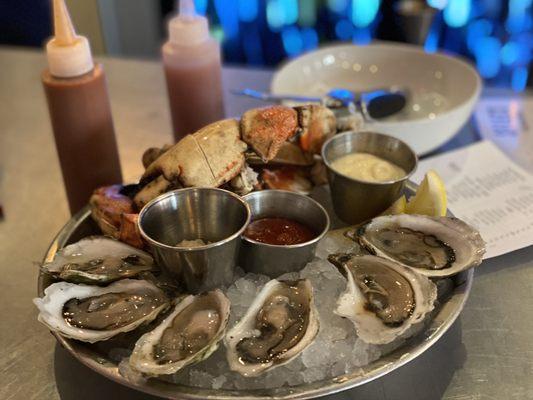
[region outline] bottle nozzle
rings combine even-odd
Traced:
[[[52,75],[58,77],[66,78],[83,75],[94,68],[90,46],[87,38],[77,35],[74,28],[67,8],[64,0],[53,0],[54,33],[54,37],[47,42],[46,46],[49,69]]]
[[[64,0],[53,0],[54,28],[54,33],[56,44],[62,46],[68,46],[74,44],[76,37],[76,33],[73,26],[71,19],[65,4]]]
[[[179,2],[179,14],[180,16],[193,17],[196,15],[194,0],[178,0]]]
[[[179,1],[178,8],[180,13],[169,21],[169,40],[173,43],[183,45],[193,45],[204,42],[209,39],[209,31],[207,18],[203,16],[196,14],[194,0],[178,0]]]

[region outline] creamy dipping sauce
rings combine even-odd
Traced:
[[[346,155],[335,160],[331,163],[331,167],[338,172],[351,178],[369,182],[383,182],[397,180],[406,176],[405,170],[393,163],[369,153],[358,152]]]

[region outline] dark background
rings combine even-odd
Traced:
[[[363,46],[374,39],[409,42],[405,34],[406,21],[399,16],[397,11],[401,0],[195,0],[198,12],[209,16],[213,36],[222,41],[225,63],[257,66],[274,66],[284,59],[294,57],[330,41],[350,41]],[[532,0],[429,0],[420,4],[436,9],[425,40],[421,44],[429,53],[441,49],[468,57],[474,62],[481,76],[491,85],[509,87],[517,91],[524,90],[528,79],[528,71],[533,51],[533,31]],[[51,33],[50,8],[48,0],[0,0],[0,43],[14,45],[41,46]],[[165,20],[174,12],[175,0],[153,0],[153,6],[157,8],[157,32],[162,41],[165,36]],[[121,5],[120,11],[127,15],[128,9]],[[128,2],[134,8],[136,0]],[[120,18],[114,22],[120,25]],[[158,53],[154,47],[153,56]]]

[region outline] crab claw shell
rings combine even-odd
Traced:
[[[242,196],[247,194],[254,190],[254,189],[258,184],[258,175],[255,171],[245,164],[245,165],[239,174],[231,180],[229,185],[232,191]]]
[[[142,238],[137,224],[139,215],[137,214],[122,214],[121,219],[121,224],[118,239],[123,242],[137,248],[141,249],[145,247],[145,243]]]
[[[177,143],[166,152],[149,165],[142,177],[140,182],[150,182],[161,174],[166,181],[171,182],[180,180],[186,186],[194,186],[193,182],[203,186],[214,186],[213,178],[207,161],[197,141],[194,136],[188,135]],[[148,185],[143,188],[144,191]]]
[[[249,164],[255,166],[266,166],[264,165],[275,166],[291,165],[298,166],[312,166],[314,163],[313,156],[305,152],[296,144],[289,142],[284,142],[280,147],[275,157],[266,164],[255,152],[248,152],[246,155],[246,159]]]
[[[123,214],[130,214],[135,213],[133,202],[130,198],[120,193],[123,185],[113,185],[96,189],[91,196],[89,201],[92,219],[96,222],[104,234],[118,238]]]
[[[272,160],[275,157],[283,143],[295,134],[298,128],[297,114],[293,108],[282,106],[273,106],[269,107],[252,109],[243,114],[240,123],[242,134],[242,138],[261,158],[265,162]]]
[[[302,106],[294,107],[298,115],[298,121],[301,131],[299,138],[300,146],[303,150],[313,154],[319,154],[323,144],[327,139],[336,133],[336,119],[333,111],[326,107],[318,105],[311,104]]]
[[[306,169],[292,166],[284,166],[279,168],[265,169],[262,170],[260,176],[260,180],[266,189],[270,189],[287,190],[307,195],[312,192],[313,185],[309,179]]]
[[[135,195],[134,200],[136,206],[139,210],[152,199],[170,190],[179,188],[181,186],[178,184],[174,184],[165,179],[165,178],[162,174],[156,178],[148,183]]]
[[[135,197],[136,206],[141,207],[156,196],[175,187],[217,187],[227,182],[237,175],[243,167],[245,162],[244,153],[247,147],[245,143],[240,140],[239,124],[236,120],[228,119],[211,124],[191,135],[185,137],[161,155],[149,165],[140,182],[149,182]]]
[[[160,148],[155,147],[149,148],[143,153],[142,158],[142,163],[144,167],[145,168],[146,168],[151,164],[171,147],[172,146],[167,144]]]
[[[193,134],[199,145],[209,166],[213,179],[213,185],[217,187],[227,182],[237,175],[244,166],[245,160],[244,153],[247,148],[246,143],[241,140],[240,133],[239,122],[233,119],[229,119],[214,123],[209,125]]]

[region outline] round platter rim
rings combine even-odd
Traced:
[[[202,400],[225,400],[240,399],[261,400],[272,399],[277,400],[308,399],[333,394],[356,387],[374,380],[391,372],[415,359],[437,342],[452,325],[460,314],[468,298],[473,281],[474,271],[471,269],[460,274],[460,283],[456,286],[448,299],[440,308],[424,331],[409,340],[395,351],[362,368],[364,373],[352,373],[311,383],[296,386],[271,389],[236,390],[206,389],[176,384],[157,379],[150,379],[142,383],[133,383],[120,375],[117,365],[90,350],[85,345],[52,332],[58,343],[80,362],[96,372],[117,383],[149,394],[171,399]],[[43,261],[49,261],[59,249],[65,245],[74,231],[90,218],[90,208],[86,206],[69,220],[54,238],[47,250]],[[43,297],[45,286],[44,274],[40,272],[38,279],[38,296]],[[408,190],[412,190],[417,187],[409,181]],[[404,353],[398,356],[399,351]],[[394,359],[389,360],[393,355]]]

